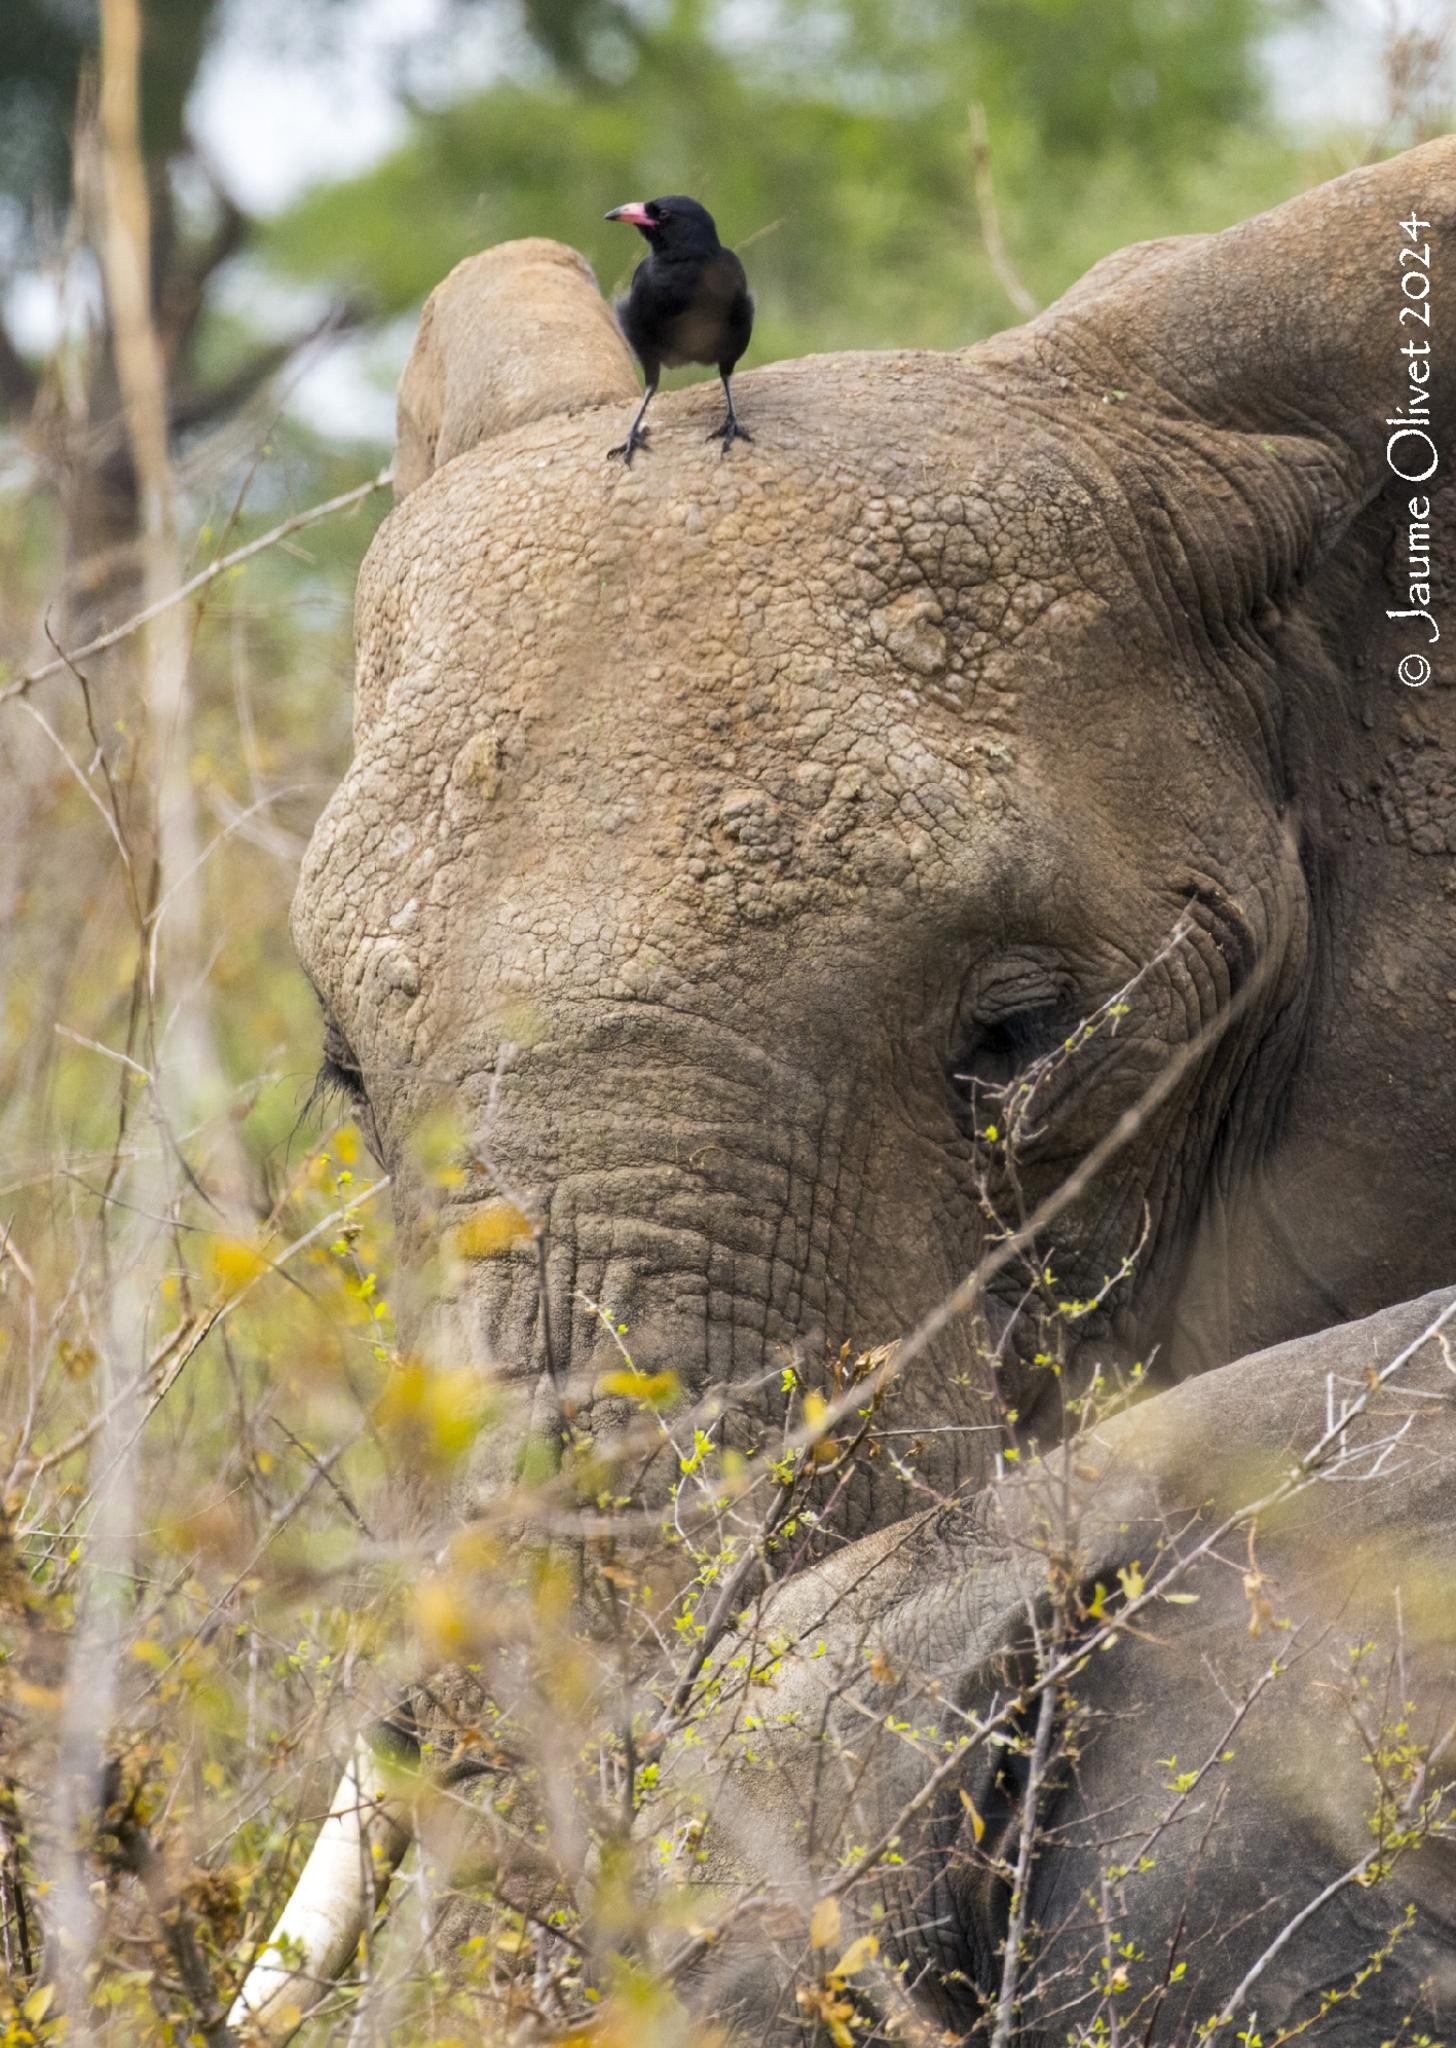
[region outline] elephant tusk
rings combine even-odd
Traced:
[[[407,1801],[391,1788],[387,1769],[366,1739],[359,1739],[301,1875],[264,1948],[259,1952],[228,2015],[228,2024],[244,2039],[271,2041],[289,2032],[345,1971],[378,1903],[411,1841]]]

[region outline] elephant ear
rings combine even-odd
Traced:
[[[395,491],[401,499],[441,466],[479,444],[540,418],[636,397],[638,385],[631,357],[585,259],[569,247],[542,237],[500,244],[458,264],[427,300],[398,394]]]
[[[1390,524],[1409,499],[1445,482],[1442,469],[1425,475],[1437,450],[1444,460],[1456,411],[1456,354],[1442,346],[1443,299],[1456,308],[1456,139],[1448,137],[1338,179],[1225,233],[1138,245],[1109,257],[1038,319],[1003,339],[1005,365],[1031,357],[1099,409],[1118,406],[1122,420],[1108,431],[1137,450],[1138,465],[1182,543],[1198,606],[1228,623],[1306,579],[1367,508],[1384,499]]]

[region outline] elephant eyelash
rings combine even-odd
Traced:
[[[311,1100],[318,1103],[340,1094],[356,1109],[367,1109],[368,1101],[360,1064],[341,1028],[329,1012],[325,1011],[323,1018],[321,1062],[316,1075]]]
[[[382,1164],[383,1153],[373,1108],[364,1083],[360,1064],[342,1031],[325,1011],[322,1056],[304,1114],[341,1097],[373,1157]]]
[[[334,1095],[344,1095],[352,1105],[359,1107],[367,1104],[367,1096],[358,1069],[344,1064],[325,1052],[316,1073],[313,1094],[315,1100],[323,1100]]]

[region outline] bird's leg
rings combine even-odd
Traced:
[[[654,374],[647,384],[644,396],[630,427],[625,441],[608,450],[608,459],[620,456],[625,466],[629,466],[636,448],[645,444],[649,430],[642,423],[649,404],[657,389],[658,379]]]
[[[726,406],[725,418],[720,426],[711,431],[707,438],[722,440],[724,455],[736,438],[752,442],[753,436],[739,422],[735,410],[731,388],[731,371],[720,368],[720,377],[722,381]]]

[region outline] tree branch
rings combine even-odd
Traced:
[[[301,350],[326,337],[341,334],[361,325],[369,311],[361,300],[343,300],[305,330],[260,349],[228,377],[216,385],[181,392],[172,400],[171,425],[173,433],[200,428],[242,406]]]
[[[992,268],[1008,299],[1016,311],[1027,319],[1039,311],[1037,302],[1021,280],[1005,248],[992,178],[985,109],[978,101],[969,105],[973,183],[983,239]]]
[[[199,592],[229,570],[271,548],[298,531],[357,504],[392,482],[392,466],[387,466],[364,483],[295,514],[262,535],[214,561],[167,595],[148,605],[120,625],[17,679],[0,692],[0,704],[26,695],[37,683],[94,655],[109,650],[151,622],[156,617]]]
[[[235,2048],[236,2036],[225,2020],[224,2011],[198,1946],[194,1917],[180,1897],[172,1895],[162,1860],[137,1812],[135,1796],[118,1812],[108,1811],[101,1825],[117,1842],[115,1860],[120,1867],[138,1877],[197,2019],[197,2032],[209,2048]],[[104,1799],[108,1810],[119,1804],[119,1764],[109,1759]]]

